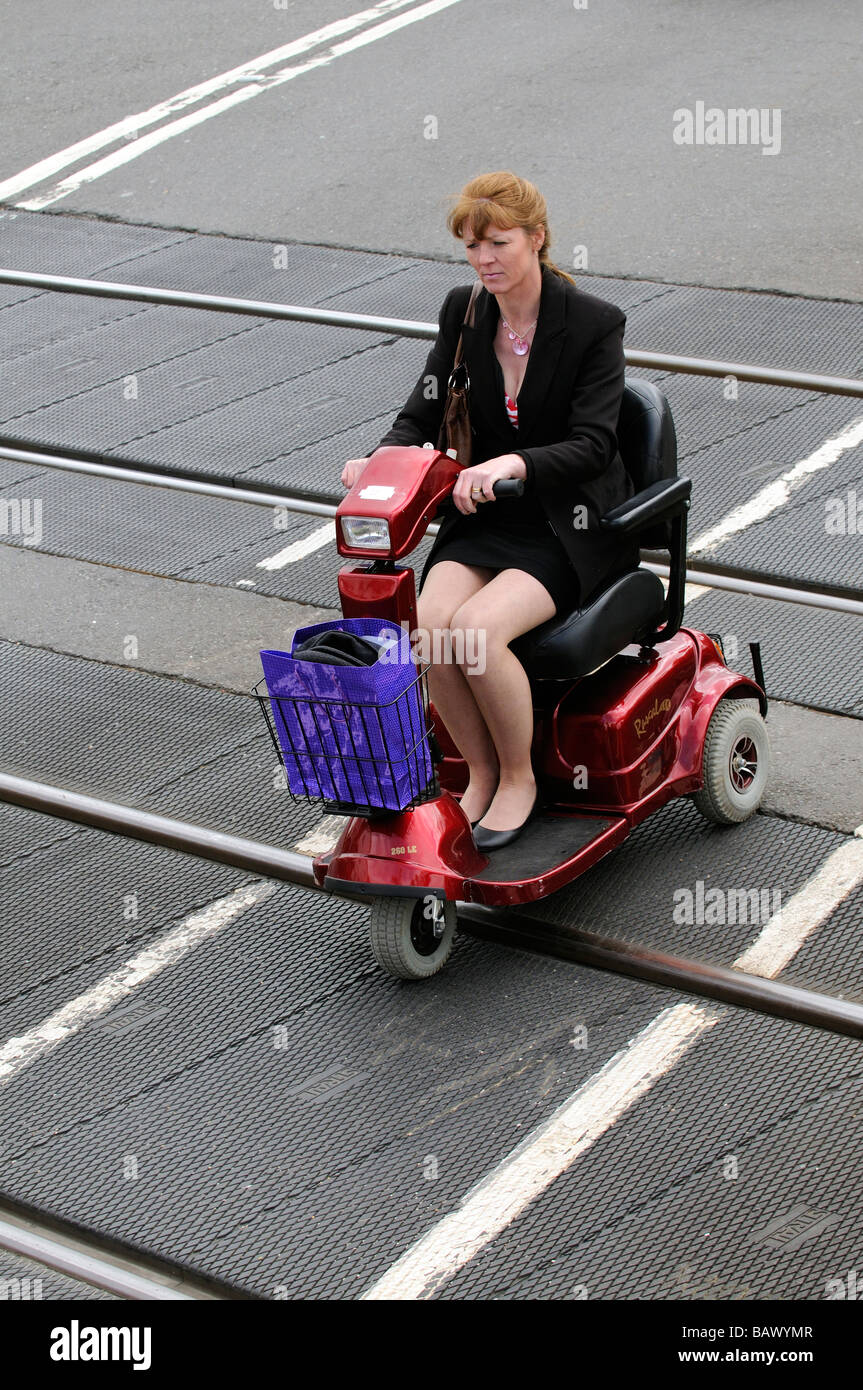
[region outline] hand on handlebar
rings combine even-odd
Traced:
[[[526,476],[525,460],[516,454],[507,454],[463,470],[455,481],[451,496],[453,504],[464,514],[471,514],[477,510],[477,505],[496,500],[493,491],[494,483],[509,479],[525,480]],[[481,488],[481,493],[472,492],[473,488]]]
[[[349,459],[346,463],[342,472],[340,481],[347,490],[351,489],[367,465],[371,456],[364,458]]]
[[[352,488],[372,458],[386,446],[378,446],[368,457],[351,459],[346,462],[341,477],[342,484],[348,490]]]

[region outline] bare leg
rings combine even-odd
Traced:
[[[454,660],[445,660],[445,644],[433,642],[434,631],[448,632],[456,609],[486,586],[494,572],[486,568],[442,560],[431,567],[418,600],[418,627],[427,633],[429,660],[432,653],[444,653],[444,659],[433,663],[428,673],[429,695],[445,726],[466,762],[469,770],[469,782],[460,803],[469,820],[475,820],[485,811],[495,790],[498,774],[498,758],[494,743],[474,697],[474,690],[459,665]]]
[[[530,755],[534,724],[530,682],[522,664],[507,643],[555,615],[555,603],[541,582],[525,571],[512,569],[502,571],[478,592],[463,602],[454,615],[451,626],[454,638],[460,630],[469,631],[481,626],[485,629],[486,655],[485,666],[467,667],[469,684],[497,752],[500,768],[498,787],[491,805],[480,821],[484,827],[498,831],[517,827],[530,812],[537,790]]]

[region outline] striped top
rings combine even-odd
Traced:
[[[518,411],[517,402],[510,397],[506,392],[505,395],[505,406],[508,418],[513,428],[518,428]]]

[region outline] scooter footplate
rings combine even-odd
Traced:
[[[613,827],[621,825],[621,818],[560,816],[540,816],[529,825],[511,845],[489,853],[489,863],[486,868],[470,876],[475,881],[506,883],[524,882],[555,870],[565,861],[575,856],[592,841],[602,836]]]

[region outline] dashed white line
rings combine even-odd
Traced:
[[[84,993],[67,1003],[25,1035],[11,1038],[0,1050],[0,1084],[5,1084],[25,1068],[31,1065],[169,966],[173,965],[204,940],[220,930],[247,909],[263,901],[276,891],[276,884],[268,880],[239,888],[187,917],[172,930],[143,950]]]
[[[327,25],[188,89],[146,110],[133,114],[0,182],[0,201],[9,201],[18,194],[45,181],[75,163],[118,141],[137,136],[138,132],[234,84],[252,82],[269,68],[356,30],[363,25],[411,4],[414,0],[382,0],[379,4]]]
[[[325,524],[317,528],[304,538],[290,544],[272,556],[265,558],[258,562],[256,567],[271,571],[278,570],[305,557],[331,543],[335,540],[335,520],[328,520]]]
[[[93,164],[77,171],[43,194],[15,205],[28,210],[39,210],[68,196],[82,186],[111,172],[162,143],[194,127],[211,118],[315,69],[327,66],[341,57],[461,1],[457,0],[429,0],[405,13],[376,24],[353,37],[333,45],[322,54],[304,63],[280,70],[273,74],[260,74],[255,81],[190,114],[161,126],[147,135],[134,140]]]
[[[367,1300],[416,1300],[430,1297],[523,1212],[529,1204],[582,1155],[673,1067],[702,1035],[728,1013],[722,1007],[681,1003],[662,1012],[534,1131],[464,1198],[460,1207],[442,1219],[361,1296]],[[734,967],[771,978],[787,964],[805,940],[863,879],[863,842],[855,838],[844,843],[826,859],[819,870],[764,927],[754,944],[734,962]]]

